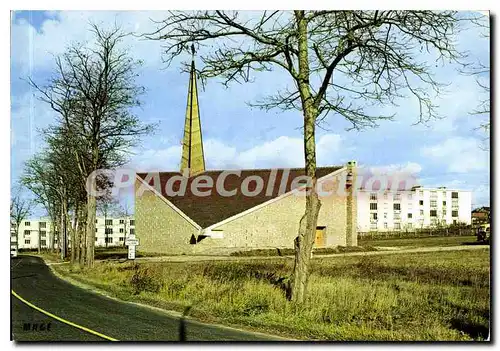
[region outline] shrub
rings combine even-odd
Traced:
[[[135,271],[130,280],[130,284],[134,290],[134,294],[138,294],[142,292],[147,292],[158,293],[162,288],[164,284],[162,270],[158,267],[153,266],[147,267],[142,267],[137,265]]]

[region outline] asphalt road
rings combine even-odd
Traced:
[[[14,292],[11,296],[12,339],[16,341],[107,341],[111,338],[121,341],[248,341],[265,341],[280,340],[261,334],[256,334],[229,328],[220,327],[187,320],[182,328],[179,319],[147,308],[124,303],[81,289],[55,277],[40,258],[29,256],[20,256],[11,260],[11,288]],[[36,309],[37,308],[53,315],[52,317]],[[82,330],[75,325],[89,329],[89,331]],[[181,328],[186,332],[181,333]]]

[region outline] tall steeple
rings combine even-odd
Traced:
[[[182,145],[181,173],[188,167],[190,177],[205,172],[205,164],[203,148],[201,126],[198,100],[196,76],[194,57],[194,46],[192,46],[192,54],[193,56],[191,65],[190,76],[188,91],[187,106],[184,133]]]

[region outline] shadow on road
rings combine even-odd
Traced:
[[[188,314],[192,307],[193,306],[189,306],[185,308],[182,315],[180,319],[179,334],[179,341],[187,341],[186,336],[186,325],[185,318]]]

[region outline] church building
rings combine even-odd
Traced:
[[[205,170],[205,164],[194,58],[191,64],[180,171],[137,173],[135,184],[135,232],[140,242],[138,250],[142,252],[164,254],[227,254],[234,251],[269,248],[294,248],[294,240],[298,233],[299,222],[305,211],[305,184],[304,169],[256,169],[234,170]],[[317,174],[321,206],[316,230],[315,247],[353,246],[357,244],[356,217],[356,199],[352,191],[356,176],[356,163],[352,161],[343,166],[318,167]]]

